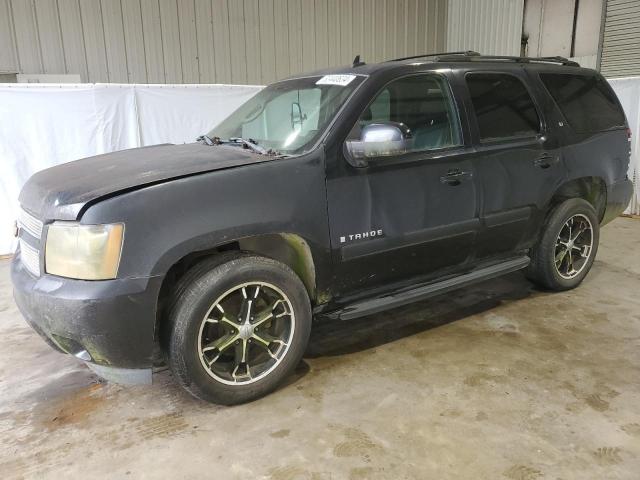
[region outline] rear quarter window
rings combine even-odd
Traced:
[[[591,133],[625,126],[625,116],[618,102],[614,92],[604,78],[598,75],[578,75],[555,73],[539,74],[542,81],[560,109],[566,120],[575,131],[581,133]]]

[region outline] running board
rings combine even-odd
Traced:
[[[430,284],[423,284],[411,289],[362,301],[349,305],[339,312],[337,317],[342,320],[349,320],[376,313],[417,301],[423,300],[436,295],[463,287],[525,268],[529,265],[531,259],[527,256],[523,256],[500,263],[491,265],[468,273]]]

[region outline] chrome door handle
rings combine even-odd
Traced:
[[[533,161],[533,165],[540,168],[545,169],[550,167],[554,164],[558,163],[559,158],[548,153],[543,153]]]
[[[441,183],[450,185],[451,186],[455,186],[459,185],[464,180],[472,178],[472,172],[463,171],[459,169],[451,169],[444,175],[440,177]]]

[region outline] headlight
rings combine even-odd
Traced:
[[[45,255],[45,269],[47,273],[64,277],[87,280],[103,280],[116,278],[119,264],[124,231],[124,224],[84,225],[72,222],[56,222],[48,227]]]

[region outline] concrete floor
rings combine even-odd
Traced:
[[[167,371],[157,374],[154,386],[128,387],[100,383],[83,365],[53,351],[25,325],[11,299],[7,260],[0,263],[0,469],[1,478],[108,478],[345,479],[581,479],[640,479],[640,221],[621,218],[603,230],[600,249],[594,268],[580,289],[559,294],[536,291],[519,273],[396,311],[348,323],[324,324],[315,329],[307,358],[289,384],[271,396],[247,405],[230,408],[205,404],[180,391]]]

